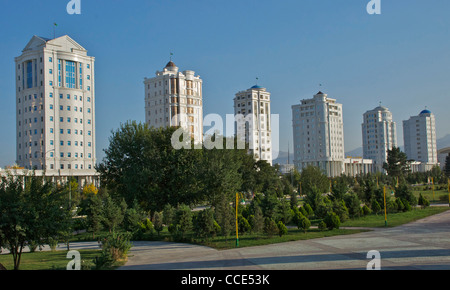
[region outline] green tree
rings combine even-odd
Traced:
[[[260,233],[263,231],[264,227],[264,219],[261,208],[257,205],[255,205],[254,209],[254,213],[249,221],[251,225],[253,233]]]
[[[310,220],[308,218],[304,217],[302,217],[299,224],[299,228],[304,230],[304,233],[306,233],[309,228],[310,228],[311,224]]]
[[[164,207],[163,214],[163,223],[167,226],[168,226],[174,222],[176,214],[176,209],[172,206],[169,204],[168,204]]]
[[[206,209],[201,211],[195,216],[194,221],[194,231],[197,237],[207,240],[214,235],[216,229],[215,226],[214,214],[212,210],[210,209]]]
[[[154,228],[158,234],[159,237],[161,231],[162,231],[164,227],[163,226],[162,214],[159,212],[154,212],[153,216]]]
[[[282,236],[287,234],[288,232],[287,228],[284,223],[281,220],[277,223],[278,233],[281,238]]]
[[[381,211],[381,207],[380,205],[377,201],[377,200],[374,199],[372,202],[371,207],[372,211],[376,213],[374,214],[376,214],[379,215],[377,214]]]
[[[176,150],[172,144],[172,137],[178,128],[173,127],[154,129],[145,124],[133,122],[122,123],[120,128],[113,132],[109,140],[109,146],[105,151],[105,156],[97,169],[100,174],[101,181],[116,199],[124,199],[129,206],[135,199],[144,211],[161,211],[167,203],[176,206],[182,203],[191,205],[203,200],[205,196],[201,179],[204,163],[201,163],[203,150],[193,150],[182,148]]]
[[[185,238],[185,234],[193,229],[193,216],[192,211],[187,205],[181,204],[180,206],[179,204],[176,214],[176,222],[179,227],[179,231],[181,232],[181,238],[183,239]]]
[[[420,193],[418,201],[418,205],[420,205],[424,208],[429,206],[430,204],[430,202],[421,194],[423,193]]]
[[[215,215],[215,219],[219,225],[221,229],[221,235],[225,237],[227,239],[228,237],[231,233],[234,227],[234,223],[235,217],[233,213],[234,212],[232,208],[228,199],[224,196],[222,196],[218,201],[215,206],[215,210],[214,211]]]
[[[340,220],[337,214],[333,212],[329,212],[325,218],[324,217],[324,221],[326,224],[328,229],[332,230],[333,229],[339,229],[340,224]]]
[[[111,233],[120,225],[121,225],[124,219],[126,208],[126,204],[118,204],[109,196],[107,196],[104,201],[103,204],[103,217],[102,222],[103,224],[109,231]]]
[[[302,193],[307,195],[311,193],[316,191],[320,194],[324,193],[329,192],[330,188],[330,182],[328,178],[324,173],[319,167],[309,166],[301,171],[301,187]],[[312,203],[311,205],[314,210],[314,206]]]
[[[99,232],[103,227],[103,221],[104,217],[103,212],[103,207],[101,198],[97,195],[92,195],[88,197],[88,198],[85,204],[85,208],[83,212],[86,214],[86,218],[87,230],[92,233],[93,240],[95,238],[95,234]]]
[[[0,247],[5,247],[9,249],[13,258],[15,271],[19,269],[23,248],[30,243],[34,243],[34,245],[41,245],[50,238],[58,238],[62,232],[67,230],[67,225],[72,217],[69,209],[67,196],[62,188],[55,187],[53,183],[39,176],[26,176],[22,178],[13,176],[1,177],[0,186]]]
[[[240,234],[245,234],[245,233],[250,231],[251,230],[251,226],[247,219],[241,215],[238,215],[238,229]]]
[[[264,223],[264,231],[269,237],[273,237],[271,236],[278,234],[278,232],[279,230],[277,225],[273,219],[266,217]]]
[[[395,178],[402,178],[406,177],[406,176],[410,170],[408,163],[407,157],[405,153],[401,151],[399,147],[393,147],[393,148],[387,151],[387,162],[383,164],[383,169],[385,169],[388,175]]]

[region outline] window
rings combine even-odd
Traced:
[[[71,110],[70,106],[67,106],[67,111],[70,111]]]
[[[65,78],[65,84],[67,88],[76,88],[76,78],[75,73],[76,75],[75,66],[75,62],[71,61],[66,61]]]
[[[49,62],[52,62],[52,57],[49,57]]]
[[[27,83],[26,81],[27,87],[28,88],[32,88],[33,84],[32,73],[32,62],[30,61],[29,60],[26,64],[26,75]]]
[[[67,99],[69,99],[70,101],[71,96],[70,98],[70,94],[67,94]]]
[[[60,141],[60,146],[64,146],[64,141]]]
[[[62,111],[63,110],[63,106],[61,104],[60,106],[60,110]]]
[[[60,122],[63,122],[64,120],[64,118],[62,117],[60,117]]]
[[[61,159],[62,158],[64,157],[64,153],[62,151],[60,154]]]
[[[49,69],[49,74],[52,74],[52,69]]]
[[[50,93],[49,96],[51,98],[53,98],[53,93]]]

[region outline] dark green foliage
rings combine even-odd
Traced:
[[[414,195],[412,191],[409,186],[405,183],[401,183],[395,190],[395,195],[397,198],[401,198],[403,203],[407,200],[408,204],[413,206],[417,205],[417,199]]]
[[[318,225],[318,229],[321,231],[325,230],[326,228],[327,230],[327,226],[326,223],[322,220]]]
[[[330,186],[330,182],[327,176],[317,167],[309,166],[301,171],[301,185],[302,193],[307,195],[312,194],[317,192],[320,194],[324,193],[329,192]],[[310,203],[310,204],[314,210],[314,203]]]
[[[344,198],[345,204],[348,210],[348,214],[350,218],[356,218],[360,216],[361,214],[361,202],[357,195],[354,193],[349,193],[351,194],[346,194]]]
[[[422,193],[420,193],[418,201],[418,205],[422,206],[424,208],[429,206],[430,204],[430,202],[424,197],[423,197]]]
[[[264,218],[261,209],[257,204],[254,208],[254,214],[252,215],[250,215],[249,222],[254,233],[260,233],[263,231],[264,227]]]
[[[250,231],[251,230],[251,226],[247,219],[241,215],[238,215],[238,226],[239,234],[244,234]]]
[[[198,237],[205,240],[209,240],[210,238],[216,234],[217,224],[214,219],[214,214],[212,210],[210,209],[206,209],[197,213],[197,214],[194,218],[194,232],[196,235]]]
[[[1,177],[0,186],[0,247],[8,248],[12,254],[14,262],[14,269],[19,269],[22,250],[29,242],[34,247],[43,245],[46,241],[53,240],[57,240],[66,234],[67,230],[71,228],[71,223],[72,219],[68,201],[68,194],[63,187],[57,187],[52,183],[42,177],[32,176],[26,176],[22,179],[11,176]]]
[[[277,225],[273,219],[269,218],[266,217],[264,223],[264,231],[269,237],[273,237],[271,236],[278,234],[278,232],[279,230]]]
[[[310,228],[311,224],[310,220],[308,218],[304,217],[302,217],[299,224],[299,229],[303,229],[306,234],[306,231]]]
[[[153,216],[153,220],[155,232],[156,231],[158,234],[159,237],[161,231],[162,231],[164,227],[163,228],[162,214],[159,212],[155,212]]]
[[[397,178],[404,178],[409,173],[410,169],[407,161],[407,157],[405,153],[401,151],[399,147],[394,147],[390,150],[388,150],[387,162],[383,165],[383,169],[385,169],[387,173],[390,177]]]
[[[376,213],[377,215],[381,210],[382,209],[380,205],[376,199],[373,199],[371,206],[372,211]]]
[[[280,220],[277,224],[278,232],[278,234],[281,238],[284,235],[286,235],[288,231],[287,228],[284,223]]]
[[[361,210],[361,211],[364,216],[368,215],[373,211],[366,205],[364,205]]]
[[[340,220],[338,216],[333,212],[329,212],[324,219],[325,225],[326,223],[327,228],[331,230],[337,228],[335,229],[339,229],[340,224]]]

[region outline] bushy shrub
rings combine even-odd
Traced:
[[[424,208],[429,206],[430,204],[430,202],[421,194],[423,193],[420,193],[418,201],[418,205],[420,205]]]
[[[251,230],[251,227],[247,219],[241,215],[239,215],[238,218],[238,226],[239,232],[243,234]]]
[[[365,204],[362,208],[362,213],[364,216],[368,215],[373,211],[366,205]]]
[[[331,230],[337,228],[335,229],[339,229],[340,223],[339,217],[333,212],[329,212],[324,219],[324,221],[326,224],[327,228]]]
[[[318,229],[321,231],[325,230],[327,227],[326,223],[322,220],[318,225]]]
[[[377,214],[381,211],[381,207],[377,200],[374,199],[371,204],[372,211],[376,213],[374,214],[376,214],[379,215]]]
[[[130,241],[131,233],[128,232],[124,233],[119,233],[113,232],[106,236],[102,241],[102,251],[100,257],[96,257],[93,262],[94,262],[96,269],[101,269],[110,267],[115,262],[120,259],[125,258],[132,245]]]
[[[304,230],[304,233],[306,233],[306,231],[310,228],[311,224],[310,220],[308,218],[304,217],[300,220],[299,228]]]
[[[273,237],[271,236],[278,234],[278,229],[277,225],[274,220],[270,218],[266,218],[264,222],[264,231],[269,237]]]
[[[288,231],[287,228],[282,221],[279,221],[277,225],[278,231],[279,236],[281,237],[286,234],[287,234]]]

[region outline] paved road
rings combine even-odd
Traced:
[[[134,246],[130,252],[128,263],[118,270],[200,270],[204,269],[223,270],[301,270],[330,269],[365,269],[369,261],[366,254],[372,250],[378,250],[381,256],[381,269],[385,270],[402,269],[443,269],[450,270],[450,211],[441,214],[432,216],[416,222],[393,228],[385,228],[363,233],[279,244],[226,250],[220,251],[201,246],[163,242],[134,242]]]

